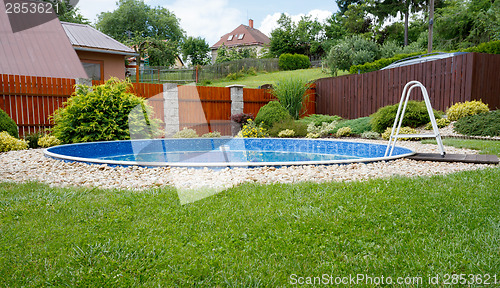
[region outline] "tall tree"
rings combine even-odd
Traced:
[[[63,0],[43,0],[44,2],[51,3],[54,7],[58,7],[55,10],[58,17],[60,21],[62,21],[81,24],[85,24],[90,25],[90,21],[83,16],[80,12],[78,7],[75,7],[77,1]]]
[[[190,36],[184,40],[184,41],[181,45],[182,53],[185,59],[189,59],[192,65],[205,65],[209,63],[209,54],[210,49],[209,45],[204,38],[198,37],[197,38]]]
[[[161,40],[170,40],[174,42],[179,42],[183,38],[184,32],[181,28],[177,17],[171,12],[165,8],[161,7],[152,8],[140,0],[118,0],[118,8],[112,12],[104,12],[99,15],[96,27],[104,33],[119,41],[125,41],[131,38],[132,36],[145,38],[149,37]]]
[[[379,17],[380,21],[384,21],[389,16],[395,17],[399,14],[400,16],[404,17],[404,46],[408,46],[408,31],[410,12],[417,12],[426,9],[427,5],[426,0],[404,0],[400,1],[396,0],[374,0],[374,4],[371,10],[373,14]]]

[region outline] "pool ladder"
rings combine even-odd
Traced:
[[[386,150],[385,157],[392,155],[394,149],[398,138],[436,138],[437,144],[438,144],[441,156],[444,157],[445,153],[442,141],[437,125],[429,98],[427,90],[419,81],[410,81],[405,85],[399,105],[396,117],[394,123]],[[420,87],[432,125],[433,133],[429,134],[399,134],[402,123],[409,98],[412,90],[417,87]]]

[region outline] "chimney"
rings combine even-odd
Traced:
[[[250,19],[249,20],[249,26],[250,28],[254,28],[254,25],[253,27],[254,23],[254,20]]]

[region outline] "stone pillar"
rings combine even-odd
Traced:
[[[230,88],[231,101],[231,115],[233,115],[243,113],[244,108],[243,93],[243,87],[246,85],[242,85],[234,84],[236,85],[225,86],[229,88]],[[234,136],[239,132],[240,128],[239,124],[237,123],[231,122],[231,131],[233,136]]]
[[[167,138],[172,137],[175,133],[179,131],[179,110],[178,93],[178,89],[177,84],[173,83],[168,83],[163,85],[164,110],[164,114],[165,132]]]

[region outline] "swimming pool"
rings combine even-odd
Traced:
[[[135,165],[148,167],[169,166],[174,167],[213,168],[236,167],[281,166],[304,165],[326,165],[359,162],[369,162],[395,159],[415,154],[411,149],[396,147],[391,157],[384,157],[387,145],[324,139],[293,139],[271,138],[195,138],[193,139],[169,139],[135,140],[82,143],[57,146],[46,149],[43,153],[48,157],[66,161],[125,166],[131,166]]]

